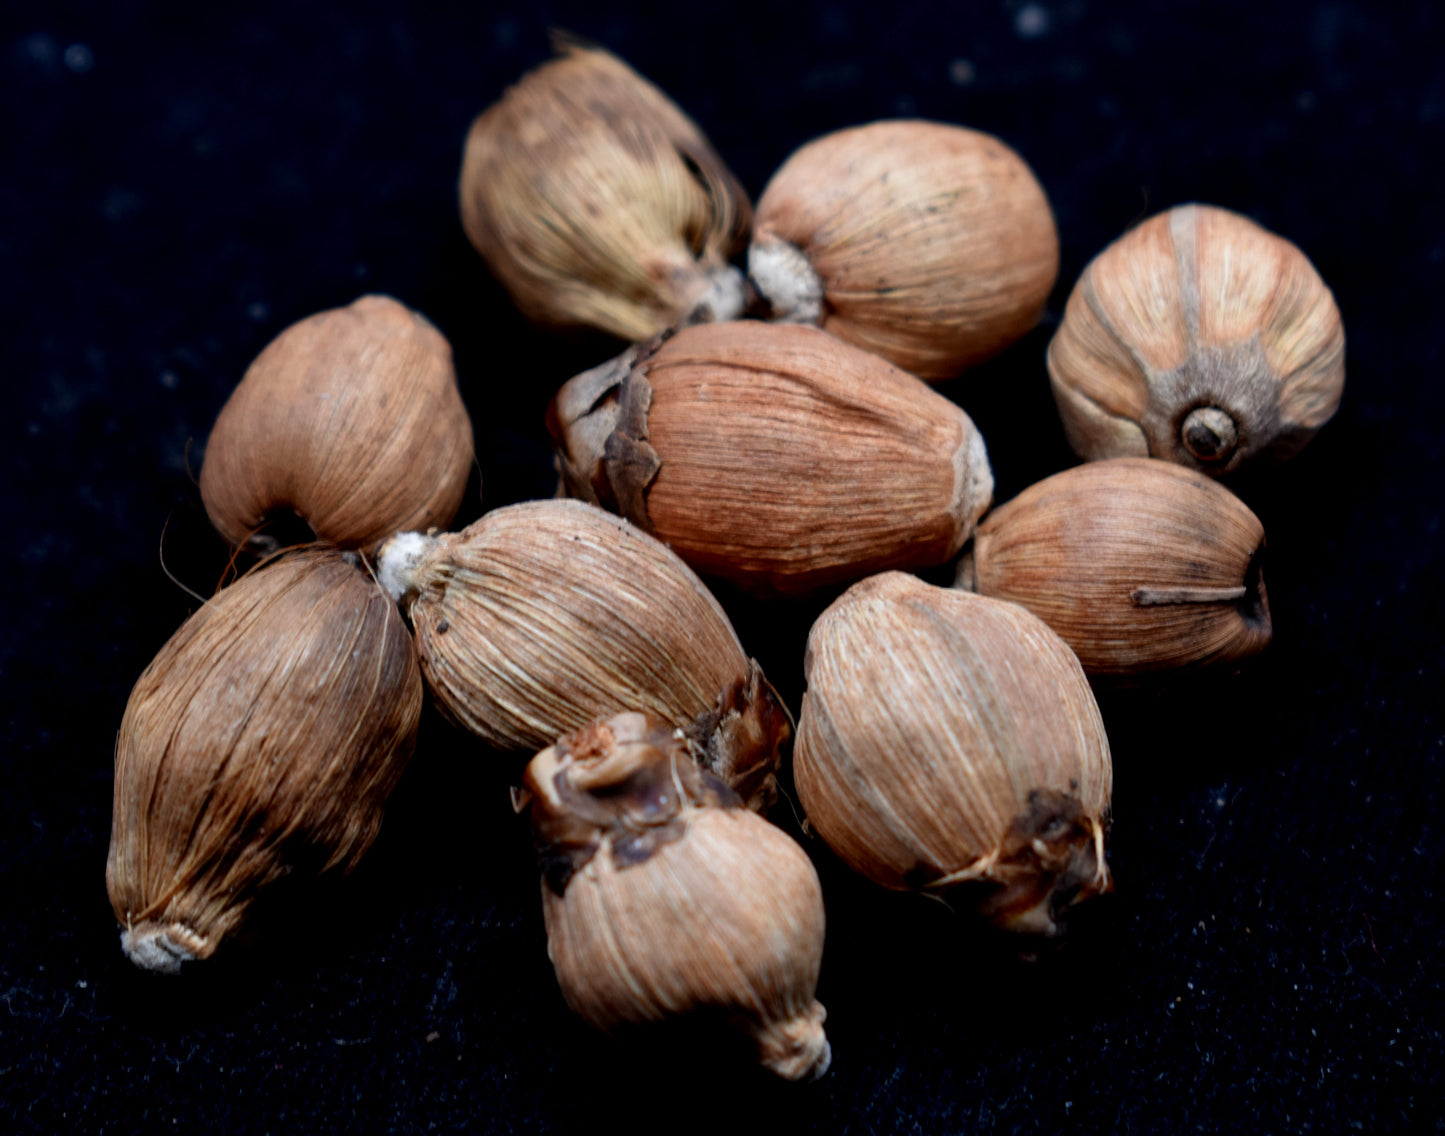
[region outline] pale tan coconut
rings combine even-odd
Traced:
[[[895,571],[857,583],[822,614],[810,632],[805,661],[807,681],[794,760],[797,789],[809,823],[847,864],[884,887],[945,895],[1031,945],[1063,934],[1070,908],[1113,887],[1104,854],[1113,773],[1108,743],[1092,692],[1075,656],[1058,636],[1022,606],[927,584]]]
[[[468,236],[525,316],[546,325],[594,328],[627,340],[641,340],[685,319],[729,319],[741,314],[745,291],[742,275],[727,262],[745,244],[751,212],[747,196],[695,124],[659,90],[608,51],[564,41],[557,57],[528,74],[474,121],[466,143],[459,187],[460,212]]]
[[[1216,477],[1259,457],[1289,458],[1337,412],[1344,385],[1344,330],[1335,299],[1298,247],[1234,212],[1206,205],[1185,205],[1152,217],[1114,242],[1090,263],[1069,297],[1063,321],[1049,347],[1048,364],[1054,392],[1071,446],[1083,458],[1153,457],[1182,464]]]
[[[881,121],[828,134],[801,147],[773,176],[759,201],[748,262],[750,278],[778,320],[812,323],[927,380],[947,379],[1008,347],[1036,325],[1058,272],[1059,244],[1052,213],[1043,189],[1024,160],[997,137],[963,127],[927,121]]]

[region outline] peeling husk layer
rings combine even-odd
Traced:
[[[473,460],[472,426],[457,388],[449,343],[425,318],[385,296],[364,296],[349,306],[316,314],[284,330],[255,360],[220,413],[208,443],[199,483],[206,510],[219,533],[233,545],[275,546],[275,538],[263,530],[275,513],[296,513],[320,539],[342,547],[370,550],[397,530],[448,524],[461,504]]]
[[[1271,640],[1271,623],[1262,569],[1265,535],[1257,516],[1226,488],[1191,469],[1151,459],[1117,459],[1086,464],[1044,479],[986,517],[960,567],[959,586],[1023,605],[1051,626],[1072,647],[1087,674],[1121,678],[1208,665],[1228,665],[1263,650]]]
[[[885,121],[828,134],[802,147],[774,174],[759,202],[749,257],[749,278],[771,305],[773,318],[812,323],[927,380],[946,379],[1004,349],[1035,326],[1058,273],[1059,247],[1053,216],[1043,189],[1020,156],[994,136],[957,126],[923,121]]]
[[[1062,325],[1049,346],[1048,363],[1053,389],[1071,445],[1083,458],[1156,457],[1218,477],[1259,456],[1292,457],[1337,410],[1344,385],[1344,330],[1334,298],[1299,248],[1237,214],[1207,205],[1186,205],[1151,218],[1110,245],[1090,263],[1069,297]]]
[[[807,681],[794,760],[798,793],[809,822],[847,864],[884,887],[945,893],[1027,944],[1061,935],[1071,906],[1113,888],[1103,852],[1112,778],[1108,743],[1094,698],[1077,661],[1062,640],[1022,607],[924,583],[912,576],[890,572],[855,585],[824,612],[810,633],[805,663]]]
[[[805,594],[889,568],[939,565],[957,552],[990,501],[993,482],[982,437],[962,409],[885,361],[811,328],[749,321],[695,326],[639,347],[565,384],[548,413],[564,492],[617,511],[670,546],[697,571],[726,579],[758,594]]]
[[[126,954],[143,969],[175,973],[184,961],[207,958],[240,927],[258,894],[282,877],[351,869],[375,839],[386,800],[412,754],[424,694],[412,639],[394,605],[350,556],[335,551],[301,550],[266,564],[219,593],[186,621],[142,674],[130,696],[117,739],[113,822],[106,883]]]
[[[754,808],[766,807],[775,794],[775,772],[792,731],[787,711],[755,662],[748,658],[723,610],[702,582],[671,550],[625,521],[579,501],[557,500],[521,503],[491,512],[459,534],[400,536],[381,550],[381,578],[412,620],[426,680],[444,714],[497,747],[535,752],[599,717],[630,710],[643,711],[684,730],[697,759],[730,784]]]
[[[693,765],[679,733],[640,714],[623,714],[567,736],[532,760],[524,781],[544,874],[542,892],[549,951],[565,1000],[583,1019],[602,1030],[685,1017],[718,1020],[750,1037],[762,1065],[789,1080],[819,1077],[826,1071],[832,1054],[822,1028],[825,1010],[815,997],[824,939],[824,912],[820,882],[806,854],[784,833],[742,807],[724,784]]]
[[[522,311],[535,322],[566,327],[590,327],[635,342],[688,318],[729,319],[741,314],[745,292],[741,274],[726,262],[745,242],[751,214],[747,196],[696,126],[661,92],[612,55],[599,49],[563,44],[559,57],[531,72],[475,120],[467,140],[459,188],[461,215],[468,236]]]

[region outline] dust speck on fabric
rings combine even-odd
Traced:
[[[64,53],[64,63],[71,72],[77,74],[86,74],[94,68],[95,63],[94,54],[88,46],[82,43],[76,43],[67,47]]]
[[[1037,38],[1047,34],[1050,24],[1049,12],[1042,4],[1029,3],[1021,6],[1016,13],[1014,23],[1017,34],[1024,38]]]

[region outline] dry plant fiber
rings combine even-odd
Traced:
[[[467,139],[459,185],[460,212],[467,235],[524,314],[545,325],[594,328],[629,341],[642,340],[687,318],[729,319],[741,314],[744,298],[743,276],[726,262],[744,245],[752,211],[745,193],[697,127],[664,94],[607,51],[563,41],[558,57],[529,73],[475,120]]]
[[[185,622],[141,675],[128,701],[116,744],[114,811],[106,881],[126,954],[143,969],[175,973],[184,961],[205,959],[238,929],[261,891],[287,875],[309,876],[352,868],[377,836],[384,804],[412,753],[424,692],[411,637],[396,607],[349,553],[305,548],[266,563],[217,594]]]

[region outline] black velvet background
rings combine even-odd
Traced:
[[[0,335],[5,361],[0,469],[7,533],[0,646],[0,1128],[31,1132],[244,1132],[750,1130],[861,1132],[1441,1131],[1442,649],[1440,279],[1445,263],[1445,74],[1438,4],[1060,1],[1021,3],[512,5],[255,2],[243,6],[9,0],[0,16]],[[1276,645],[1245,673],[1102,700],[1117,764],[1112,862],[1120,889],[1062,955],[1033,968],[999,957],[943,906],[870,888],[812,841],[830,917],[821,988],[836,1061],[820,1084],[790,1087],[684,1044],[608,1042],[569,1016],[548,965],[529,841],[507,806],[513,765],[429,715],[417,755],[368,861],[350,881],[284,907],[263,938],[168,982],[141,974],[122,958],[104,889],[113,739],[132,681],[196,603],[161,568],[208,595],[227,561],[201,510],[193,478],[213,417],[253,356],[291,321],[375,289],[425,311],[451,339],[478,440],[484,495],[472,489],[459,521],[553,488],[541,411],[557,384],[615,347],[549,338],[522,323],[463,238],[453,189],[468,121],[546,51],[548,26],[570,28],[619,52],[693,114],[753,195],[792,149],[822,131],[898,114],[961,122],[999,134],[1030,161],[1051,197],[1062,237],[1063,268],[1043,326],[995,362],[942,388],[973,415],[987,439],[1002,499],[1071,462],[1047,389],[1042,351],[1085,262],[1135,220],[1196,199],[1239,209],[1301,245],[1336,292],[1350,339],[1342,412],[1297,460],[1233,483],[1266,524]],[[803,636],[820,605],[756,604],[719,589],[744,642],[797,709]]]

